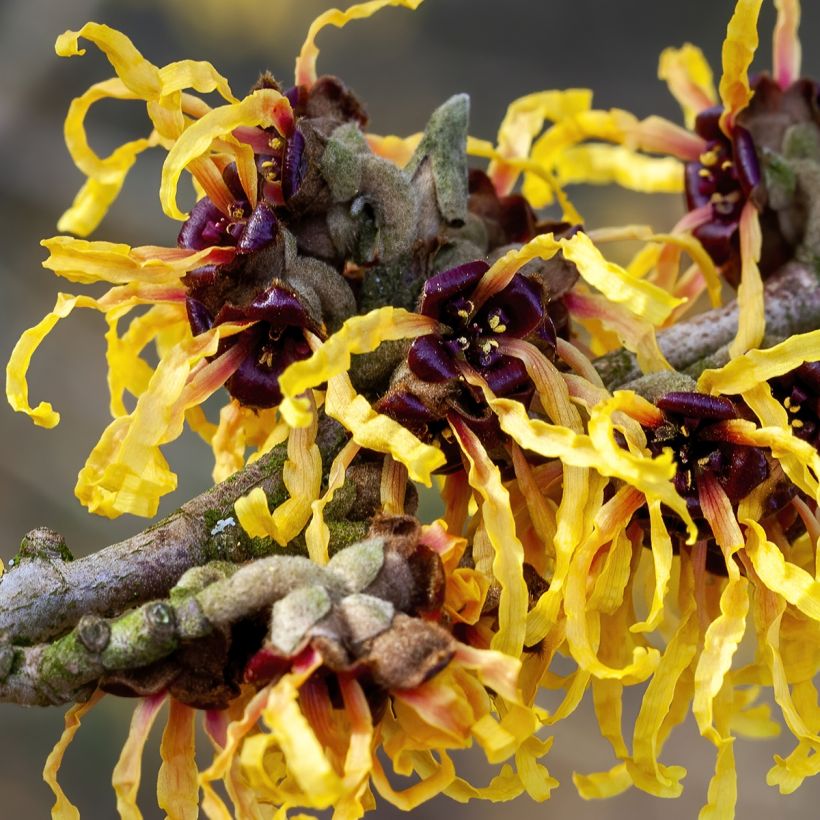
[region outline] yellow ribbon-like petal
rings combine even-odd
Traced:
[[[787,88],[800,77],[802,49],[798,36],[798,31],[800,19],[800,0],[775,0],[778,14],[773,36],[773,76],[783,90]]]
[[[523,547],[516,534],[515,523],[510,509],[508,492],[503,486],[498,468],[489,458],[478,438],[460,418],[454,415],[450,420],[450,425],[470,465],[469,480],[471,485],[482,497],[482,520],[495,554],[492,567],[494,575],[501,586],[501,594],[499,604],[499,630],[493,638],[492,648],[515,657],[519,656],[523,647],[527,606],[527,589],[523,576]]]
[[[687,128],[693,129],[696,115],[701,111],[716,104],[717,100],[712,71],[701,50],[689,42],[678,48],[668,48],[663,51],[659,61],[658,76],[667,83],[670,91],[682,108]]]
[[[405,466],[411,479],[422,483],[429,487],[432,483],[432,473],[444,465],[446,460],[442,452],[435,447],[424,443],[406,428],[388,416],[376,412],[363,396],[356,393],[347,373],[341,373],[329,379],[325,402],[325,412],[331,417],[339,421],[351,434],[354,441],[362,447],[391,455],[397,461]]]
[[[160,361],[145,392],[140,396],[132,414],[115,419],[104,432],[78,476],[75,494],[90,511],[111,517],[126,513],[148,516],[155,515],[160,496],[176,488],[176,479],[158,448],[181,434],[186,409],[201,403],[231,376],[247,353],[239,343],[208,364],[201,365],[202,360],[215,354],[220,338],[243,329],[237,326],[221,325],[176,347]]]
[[[344,11],[334,8],[327,10],[316,18],[311,24],[299,55],[296,60],[295,73],[295,83],[299,86],[311,87],[317,78],[316,66],[319,50],[315,43],[316,36],[327,26],[332,25],[338,28],[343,28],[348,22],[358,19],[366,19],[385,7],[398,6],[415,10],[423,0],[368,0],[370,1],[352,5]]]
[[[143,57],[127,36],[105,25],[89,22],[78,31],[67,31],[58,37],[55,46],[56,53],[61,57],[79,56],[85,54],[85,49],[79,48],[79,41],[81,37],[94,43],[107,57],[125,85],[135,94],[144,100],[159,95],[161,86],[158,69]]]
[[[751,560],[757,574],[766,586],[798,609],[814,621],[820,621],[820,582],[802,568],[785,559],[780,549],[767,539],[765,531],[757,522],[750,519],[745,519],[741,522],[747,527],[746,552]]]
[[[722,59],[723,71],[719,85],[720,99],[724,106],[724,111],[721,116],[721,127],[727,135],[731,133],[731,128],[738,113],[748,105],[753,93],[750,87],[748,72],[758,44],[757,21],[763,0],[738,0],[728,26],[722,49]]]
[[[103,281],[114,284],[126,284],[134,282],[155,284],[178,283],[181,276],[189,271],[206,264],[221,264],[231,261],[236,253],[233,248],[216,246],[198,251],[164,248],[154,246],[132,247],[125,244],[99,241],[89,241],[63,236],[57,236],[42,241],[41,245],[49,251],[49,256],[42,265],[70,281],[86,284]]]
[[[739,226],[741,265],[741,279],[737,295],[739,323],[737,334],[729,348],[729,357],[733,358],[761,344],[765,330],[765,311],[763,285],[758,263],[760,258],[762,243],[762,234],[758,212],[751,200],[744,205],[740,218]]]
[[[725,366],[716,370],[705,370],[698,380],[698,391],[727,395],[740,394],[752,389],[761,383],[785,374],[806,362],[820,360],[820,330],[802,334],[797,334],[775,346],[764,350],[754,349],[734,358]]]
[[[347,372],[350,367],[350,355],[372,352],[384,341],[415,338],[432,332],[439,326],[431,318],[390,306],[374,309],[368,314],[349,318],[338,331],[316,348],[311,356],[289,366],[280,377],[279,383],[283,396],[280,411],[287,422],[292,426],[305,426],[310,420],[310,410],[306,399],[298,397],[308,389],[317,387],[333,376]]]
[[[533,140],[542,129],[545,121],[558,121],[591,108],[592,92],[587,89],[569,89],[537,92],[517,99],[509,105],[498,131],[497,150],[503,159],[495,159],[491,162],[487,172],[499,195],[506,195],[513,189],[518,176],[519,170],[503,161],[507,159],[524,158],[529,156]]]
[[[117,73],[118,77],[96,84],[72,102],[65,123],[66,144],[76,164],[89,178],[59,223],[59,229],[85,235],[96,227],[119,192],[126,176],[139,153],[148,147],[176,139],[185,127],[182,107],[193,110],[189,100],[180,91],[190,86],[201,93],[217,92],[230,103],[236,102],[226,80],[207,62],[184,60],[159,68],[143,57],[126,36],[104,25],[89,23],[77,32],[67,31],[57,39],[56,50],[62,56],[72,56],[85,53],[77,46],[80,36],[95,43],[105,54]],[[114,150],[108,157],[101,158],[90,148],[85,129],[85,120],[92,105],[101,100],[110,98],[124,100],[146,100],[149,116],[157,129],[149,137],[128,142]],[[208,109],[207,105],[196,99],[196,107]]]
[[[563,186],[581,183],[607,185],[615,183],[626,189],[646,193],[677,193],[683,190],[683,165],[673,157],[651,157],[637,153],[629,148],[619,145],[591,144],[570,148],[556,158],[554,167],[558,183]]]
[[[422,139],[424,133],[418,132],[407,137],[401,137],[393,135],[378,135],[370,133],[365,134],[370,150],[376,155],[389,160],[399,167],[404,167],[409,161]]]
[[[43,779],[52,791],[56,799],[51,814],[55,820],[80,820],[80,814],[76,807],[69,801],[57,780],[57,775],[66,751],[80,727],[82,718],[90,711],[103,696],[102,692],[98,690],[85,702],[72,705],[66,712],[64,722],[64,730],[59,740],[47,757],[43,773]]]
[[[674,298],[659,288],[641,279],[635,278],[620,266],[605,259],[586,234],[580,232],[571,237],[558,240],[551,234],[537,236],[520,249],[507,252],[486,272],[474,291],[473,301],[479,306],[506,286],[520,268],[533,259],[550,259],[561,251],[567,260],[575,263],[582,278],[616,304],[624,305],[632,312],[655,324],[660,324],[683,300]]]
[[[11,406],[15,411],[26,413],[36,425],[51,429],[59,423],[60,416],[49,402],[40,402],[34,409],[29,405],[28,386],[26,376],[31,359],[34,353],[59,320],[69,315],[76,306],[94,308],[98,307],[96,301],[89,297],[71,296],[64,294],[58,294],[57,302],[53,311],[34,327],[25,331],[17,342],[9,359],[6,370],[6,395]]]
[[[335,492],[343,485],[347,469],[361,448],[355,441],[351,440],[342,449],[333,460],[328,473],[328,485],[325,494],[320,498],[313,501],[311,507],[312,517],[305,533],[305,537],[309,558],[317,564],[323,565],[327,563],[329,559],[328,551],[330,535],[329,529],[324,521],[323,514],[324,509],[332,499]]]
[[[137,805],[137,798],[141,777],[142,754],[146,741],[160,709],[166,700],[164,693],[141,699],[134,710],[128,736],[112,775],[112,782],[117,800],[117,810],[122,820],[141,820],[142,816]]]
[[[157,792],[158,804],[167,814],[170,820],[195,820],[198,816],[198,774],[195,756],[195,710],[172,698],[169,703],[169,715],[159,751],[163,762],[160,768],[157,783]]]
[[[316,443],[317,425],[315,413],[314,422],[306,428],[296,428],[291,431],[288,440],[288,458],[282,470],[283,482],[290,496],[271,513],[264,491],[259,486],[235,502],[235,510],[240,524],[251,537],[270,537],[283,546],[287,545],[306,525],[310,516],[312,503],[319,497],[322,475],[322,458]]]
[[[562,239],[560,243],[564,256],[567,260],[575,263],[582,277],[612,301],[626,306],[634,313],[656,325],[662,323],[672,310],[685,301],[673,297],[651,284],[631,276],[622,267],[606,260],[585,233],[579,233],[568,239]]]

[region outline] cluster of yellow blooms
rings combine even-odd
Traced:
[[[664,743],[691,708],[701,733],[716,748],[716,765],[702,817],[732,817],[737,796],[734,735],[768,736],[779,730],[759,692],[769,686],[797,746],[770,769],[769,783],[787,794],[820,769],[820,703],[813,679],[820,663],[820,455],[793,398],[817,399],[782,381],[820,358],[820,330],[796,335],[764,350],[764,217],[758,164],[746,154],[755,122],[742,118],[762,88],[749,80],[761,0],[738,0],[724,46],[718,97],[701,51],[690,45],[663,52],[659,72],[683,107],[687,129],[662,119],[594,109],[588,90],[546,91],[512,102],[494,143],[468,137],[466,154],[490,161],[486,173],[499,203],[511,203],[516,183],[533,209],[557,202],[569,226],[582,221],[563,189],[571,183],[618,184],[638,191],[688,191],[689,212],[672,230],[661,234],[644,227],[536,231],[487,262],[436,274],[415,311],[388,304],[325,325],[296,317],[275,341],[290,339],[272,402],[241,400],[257,382],[245,363],[256,340],[249,332],[273,314],[235,311],[197,326],[191,302],[208,275],[237,259],[273,221],[271,213],[291,198],[301,100],[318,84],[316,34],[391,6],[417,7],[422,0],[373,0],[317,18],[297,59],[295,93],[264,83],[240,100],[210,64],[190,61],[155,67],[122,34],[94,22],[58,38],[58,55],[78,56],[81,37],[100,48],[117,73],[73,101],[66,122],[67,147],[87,180],[58,227],[82,237],[95,230],[140,152],[155,145],[166,149],[159,199],[169,218],[186,220],[176,201],[181,174],[191,172],[202,205],[195,239],[176,248],[138,247],[59,236],[45,241],[48,268],[72,282],[113,285],[102,297],[60,295],[53,312],[21,337],[8,367],[10,404],[47,428],[60,419],[49,403],[30,406],[25,372],[40,341],[77,306],[105,313],[111,422],[80,472],[75,494],[95,514],[152,516],[177,479],[160,450],[188,425],[213,447],[218,482],[287,440],[286,502],[271,510],[261,489],[238,500],[235,515],[248,534],[287,544],[303,531],[311,560],[328,562],[329,531],[322,515],[359,453],[381,454],[384,511],[403,513],[405,480],[439,487],[446,513],[424,529],[426,543],[440,555],[447,576],[443,620],[455,630],[460,646],[448,667],[415,689],[391,692],[387,707],[375,714],[357,677],[340,675],[333,698],[317,672],[322,655],[307,651],[278,680],[205,717],[216,755],[209,769],[198,773],[194,758],[194,710],[172,700],[162,746],[159,801],[170,817],[194,817],[199,804],[210,818],[231,816],[211,783],[223,780],[237,817],[285,817],[288,810],[333,808],[338,819],[359,817],[375,805],[373,792],[406,810],[440,793],[457,800],[546,799],[557,784],[541,761],[550,746],[549,727],[571,715],[590,688],[600,727],[616,758],[610,771],[575,774],[575,785],[585,799],[613,796],[633,786],[663,798],[681,794],[684,768],[660,762]],[[646,375],[672,371],[655,334],[678,323],[702,293],[720,307],[724,277],[738,284],[739,325],[724,366],[705,370],[691,388],[656,399],[605,384],[591,359],[625,348]],[[416,381],[457,384],[484,413],[479,426],[457,397],[432,420],[429,394],[391,388],[390,401],[363,395],[351,378],[351,357],[374,352],[386,342],[402,342]],[[96,101],[144,100],[154,130],[101,158],[88,146],[84,118]],[[570,317],[571,331],[512,327],[530,308],[526,271],[551,260],[572,267],[578,279],[557,298]],[[120,812],[134,817],[141,751],[164,696],[141,700],[114,778]],[[777,0],[774,70],[764,92],[790,94],[799,84],[798,0]],[[487,786],[473,786],[458,776],[448,752],[474,743],[501,769]],[[56,817],[77,816],[54,778],[64,751],[92,701],[69,709],[65,734],[49,760],[45,775],[57,795]],[[364,135],[368,152],[402,170],[425,138]],[[316,444],[319,408],[349,431],[349,441],[328,468]],[[625,686],[646,685],[630,744],[621,721]],[[598,246],[623,238],[640,241],[640,250],[625,267],[608,260]],[[449,339],[450,309],[496,332]],[[200,405],[227,384],[231,394],[214,424]],[[549,711],[535,702],[541,688],[563,691],[561,705]],[[385,761],[416,783],[397,792],[382,769]],[[512,388],[502,380],[494,355],[520,380]],[[570,675],[552,671],[556,654],[574,662]],[[424,399],[423,422],[407,423],[409,408]],[[337,272],[355,281],[363,267],[350,263]],[[160,356],[154,368],[141,356],[152,343]],[[225,100],[214,108],[197,96],[214,92]],[[271,366],[270,348],[254,348],[258,361]],[[276,291],[278,317],[293,307]],[[120,330],[129,310],[151,306]],[[746,637],[754,652],[738,652]]]

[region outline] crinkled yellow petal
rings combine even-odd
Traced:
[[[454,415],[450,420],[450,425],[469,463],[469,481],[474,490],[481,495],[483,502],[481,507],[482,519],[495,553],[492,567],[494,575],[501,587],[499,606],[499,630],[492,640],[492,648],[515,657],[519,656],[523,648],[528,597],[527,589],[523,576],[523,546],[516,535],[515,524],[509,504],[509,495],[502,483],[498,468],[490,459],[478,438],[459,417]]]
[[[820,582],[802,568],[786,560],[778,547],[767,539],[765,531],[756,521],[745,519],[741,522],[747,527],[746,551],[759,577],[768,588],[779,595],[814,621],[820,621]]]
[[[786,795],[791,794],[799,788],[805,779],[815,776],[820,772],[820,756],[812,745],[801,741],[791,754],[784,758],[780,755],[774,755],[775,764],[767,774],[766,782],[770,786],[778,787],[780,794]]]
[[[684,250],[697,265],[705,280],[711,303],[713,307],[719,307],[722,302],[721,294],[722,284],[720,275],[714,263],[709,255],[705,250],[699,240],[690,233],[678,232],[669,234],[654,234],[647,238],[651,241],[659,241]]]
[[[796,707],[790,689],[788,677],[780,650],[781,626],[786,602],[766,589],[757,586],[755,597],[755,620],[758,637],[758,644],[771,676],[771,682],[774,698],[780,708],[784,719],[790,730],[800,741],[804,741],[814,746],[815,750],[820,751],[820,738],[816,730],[819,726],[815,726],[815,731],[808,725]]]
[[[599,290],[613,302],[627,306],[631,311],[655,324],[661,323],[682,300],[678,300],[651,284],[631,276],[623,268],[605,259],[586,234],[577,232],[573,237],[557,240],[550,234],[538,236],[518,250],[511,250],[498,260],[487,272],[479,283],[474,293],[474,301],[480,305],[489,297],[503,289],[522,266],[534,258],[550,259],[560,250],[566,259],[576,264],[583,279]]]
[[[653,115],[633,124],[628,130],[626,138],[627,145],[649,152],[667,154],[685,161],[693,161],[706,149],[706,142],[703,138],[662,117]]]
[[[698,391],[730,395],[743,393],[763,382],[785,374],[806,362],[820,360],[820,329],[807,333],[793,335],[776,346],[762,350],[752,349],[734,358],[725,366],[716,370],[705,370],[698,380]]]
[[[165,331],[175,325],[184,332],[188,323],[183,304],[173,305],[160,304],[153,307],[146,313],[133,319],[121,338],[118,334],[118,325],[122,311],[112,310],[106,317],[109,326],[105,336],[107,344],[106,359],[108,366],[107,376],[110,396],[110,411],[113,419],[127,414],[124,399],[125,391],[136,397],[146,391],[153,369],[140,355],[147,345]]]
[[[657,628],[664,614],[664,602],[670,579],[673,555],[673,549],[671,541],[661,510],[661,503],[659,499],[653,499],[648,504],[650,518],[651,548],[655,573],[655,581],[653,598],[650,610],[645,620],[634,624],[629,629],[633,632],[652,632]]]
[[[749,82],[748,71],[758,45],[757,22],[763,0],[738,0],[728,26],[722,49],[722,63],[723,71],[719,85],[720,98],[724,108],[721,118],[721,126],[725,133],[729,134],[737,114],[747,106],[753,94]]]
[[[174,349],[160,361],[145,392],[140,396],[133,414],[116,419],[104,432],[78,476],[75,494],[90,511],[110,517],[126,513],[148,516],[155,515],[160,496],[176,488],[176,479],[158,447],[180,436],[187,408],[200,403],[222,385],[237,368],[246,354],[242,345],[237,344],[209,364],[201,365],[202,360],[215,354],[220,338],[241,328],[228,325],[221,325]]]
[[[214,482],[219,483],[242,468],[245,463],[246,437],[243,423],[246,413],[245,409],[236,400],[232,399],[220,410],[219,423],[211,441],[215,459],[214,469],[212,475]]]
[[[758,212],[751,200],[745,204],[741,214],[739,226],[741,264],[741,279],[737,295],[739,322],[737,335],[730,345],[729,352],[730,359],[759,346],[763,338],[765,327],[764,296],[762,279],[758,265],[761,253],[762,235]]]
[[[158,774],[157,789],[158,804],[167,814],[170,820],[195,820],[198,816],[198,773],[195,756],[195,710],[172,698],[169,704],[169,713],[160,748],[160,752],[163,762]]]
[[[365,398],[355,392],[347,373],[341,373],[329,379],[325,402],[325,410],[328,416],[336,419],[351,433],[353,440],[362,447],[391,455],[407,468],[409,476],[413,481],[418,481],[429,487],[432,483],[432,473],[444,465],[446,459],[440,450],[424,443],[406,428],[387,416],[374,411]]]
[[[744,634],[749,604],[748,582],[744,577],[729,578],[720,599],[720,615],[709,625],[704,638],[704,646],[695,669],[695,694],[692,708],[701,733],[721,748],[726,743],[716,731],[713,725],[713,703],[723,685],[733,657]]]
[[[625,763],[619,763],[607,772],[599,772],[585,775],[573,772],[572,779],[580,796],[585,800],[598,799],[604,799],[617,796],[628,790],[634,783]]]
[[[54,48],[58,55],[65,57],[83,55],[85,50],[79,48],[78,42],[80,37],[94,43],[105,54],[126,86],[141,98],[148,99],[159,94],[161,86],[158,69],[143,57],[127,36],[105,25],[89,22],[78,31],[67,31],[58,37]]]
[[[586,88],[537,92],[517,99],[510,104],[499,128],[497,139],[497,150],[504,159],[528,158],[533,140],[542,129],[545,121],[558,121],[591,108],[592,92]],[[499,195],[507,195],[515,185],[519,171],[500,159],[491,162],[487,172]]]
[[[521,448],[512,441],[512,459],[518,488],[523,496],[531,524],[537,538],[537,547],[535,551],[528,549],[525,541],[525,560],[529,563],[544,577],[547,573],[547,560],[555,554],[554,541],[557,529],[556,514],[544,497],[535,477],[531,466],[526,459]]]
[[[241,126],[275,127],[283,135],[289,134],[293,121],[291,106],[286,98],[273,89],[259,89],[240,102],[221,106],[212,110],[188,127],[179,137],[169,152],[163,165],[160,189],[160,199],[164,212],[171,218],[183,220],[187,217],[179,209],[176,202],[177,185],[182,172],[187,166],[203,157],[209,150],[214,140],[227,134]]]
[[[521,670],[521,661],[499,650],[488,650],[480,649],[458,642],[453,660],[460,666],[475,672],[484,686],[491,689],[511,703],[520,703],[521,699],[518,683]]]
[[[698,820],[732,820],[735,816],[735,807],[737,799],[737,779],[735,767],[733,737],[720,744],[718,751],[715,772],[709,783],[707,803],[699,812]]]
[[[587,328],[594,339],[599,339],[603,344],[602,333],[594,327],[598,322],[607,331],[614,333],[619,344],[611,349],[623,347],[635,354],[640,368],[645,374],[672,369],[662,352],[657,340],[655,327],[650,322],[635,315],[626,306],[614,304],[609,300],[576,287],[564,296],[564,301],[572,316],[580,323],[592,326]]]
[[[608,614],[613,614],[622,604],[626,587],[630,576],[632,553],[632,547],[629,539],[622,530],[616,535],[607,551],[603,566],[595,579],[593,589],[587,600],[587,606],[590,611]],[[652,549],[654,554],[657,545],[653,542]],[[671,561],[671,545],[670,547],[670,563]]]
[[[235,103],[239,101],[233,94],[226,78],[219,73],[209,61],[180,60],[159,68],[162,94],[168,96],[189,88],[204,94],[215,92],[228,102]],[[208,109],[207,104],[197,98],[188,97],[200,109],[195,115],[203,115]],[[181,105],[187,102],[180,100]]]
[[[394,789],[387,778],[378,757],[374,755],[373,762],[372,781],[379,795],[392,805],[403,811],[411,811],[442,792],[456,780],[455,768],[449,756],[443,751],[438,751],[442,763],[433,774],[400,791]]]
[[[679,48],[669,47],[662,52],[659,60],[658,77],[667,83],[670,91],[682,108],[687,128],[693,129],[696,115],[703,110],[716,104],[717,100],[712,71],[701,50],[689,42]]]
[[[593,679],[591,686],[592,690],[594,709],[602,734],[610,743],[616,756],[623,759],[628,756],[628,750],[625,743],[622,731],[623,698],[624,686],[622,682],[616,680],[598,679]]]
[[[136,304],[163,301],[184,302],[184,289],[174,286],[142,286],[138,285],[112,289],[98,300],[85,296],[74,296],[59,294],[53,311],[34,327],[25,331],[15,345],[6,368],[6,390],[8,401],[14,410],[28,414],[37,425],[50,428],[59,423],[59,415],[48,402],[42,402],[35,408],[31,408],[28,402],[28,387],[26,376],[33,354],[60,319],[67,317],[75,307],[109,311],[124,310]]]
[[[160,709],[165,701],[167,695],[161,694],[141,699],[135,708],[130,726],[129,734],[113,772],[112,782],[117,802],[117,810],[122,820],[141,820],[142,816],[137,805],[137,798],[140,782],[143,750],[149,734]]]
[[[581,111],[572,116],[566,116],[544,132],[536,141],[530,153],[531,165],[524,169],[526,172],[522,188],[522,192],[535,208],[543,208],[553,202],[554,187],[550,181],[549,176],[553,171],[555,161],[565,150],[587,139],[599,139],[620,143],[624,141],[629,130],[637,121],[634,116],[624,111],[614,109],[609,111],[595,110]],[[542,173],[535,173],[538,168]]]
[[[384,341],[414,338],[431,333],[438,327],[438,323],[428,317],[390,306],[386,306],[372,311],[365,315],[350,317],[338,331],[325,341],[307,358],[290,365],[280,377],[279,382],[283,397],[280,410],[286,421],[292,426],[304,426],[310,422],[310,410],[306,399],[299,396],[308,389],[317,387],[333,376],[347,372],[350,368],[351,354],[371,353]]]
[[[369,2],[355,4],[343,11],[335,8],[330,9],[321,14],[311,23],[305,40],[296,61],[295,72],[295,85],[311,87],[317,78],[316,66],[319,50],[315,43],[316,36],[326,27],[331,25],[341,29],[350,21],[360,19],[366,19],[385,7],[398,6],[415,10],[421,4],[422,0],[369,0]]]
[[[120,78],[112,78],[93,85],[80,96],[71,101],[64,125],[64,134],[66,145],[74,162],[83,173],[102,182],[115,182],[126,163],[130,167],[138,152],[137,146],[148,140],[138,140],[119,146],[110,156],[103,158],[97,155],[90,146],[84,124],[90,108],[99,101],[104,99],[131,100],[140,99],[139,95],[134,92]]]
[[[683,166],[677,159],[670,157],[657,158],[640,154],[622,145],[590,144],[570,148],[556,158],[554,167],[558,183],[563,186],[581,183],[604,185],[615,183],[626,189],[645,193],[676,193],[683,190]]]
[[[231,816],[220,797],[214,789],[212,784],[214,780],[224,778],[230,784],[232,767],[235,761],[237,751],[246,735],[257,725],[268,699],[269,689],[264,688],[248,701],[240,718],[232,721],[228,726],[224,740],[219,740],[221,748],[208,769],[199,773],[199,784],[203,793],[202,808],[206,816],[229,820]],[[227,785],[230,792],[232,785]],[[241,799],[242,794],[235,795]]]
[[[273,511],[269,511],[264,491],[258,487],[236,501],[235,506],[238,521],[251,537],[271,537],[282,546],[287,545],[306,525],[311,513],[311,505],[319,497],[322,475],[322,458],[316,443],[317,425],[315,412],[314,422],[306,428],[293,428],[288,439],[288,457],[282,471],[283,482],[289,494],[288,498]]]
[[[611,667],[600,660],[596,651],[597,638],[593,635],[597,628],[599,613],[590,611],[587,606],[587,587],[593,559],[601,547],[619,536],[619,532],[626,526],[635,510],[642,505],[644,498],[632,487],[623,487],[602,507],[596,520],[595,530],[576,551],[568,576],[564,601],[564,610],[567,616],[566,631],[567,640],[573,658],[585,672],[598,678],[624,680],[630,682],[639,682],[649,677],[658,663],[658,652],[654,648],[634,647],[632,654],[632,661],[621,667]]]
[[[26,413],[36,425],[51,429],[59,423],[60,416],[49,402],[40,402],[34,409],[29,405],[28,386],[26,376],[33,354],[60,319],[69,315],[76,306],[96,308],[96,301],[88,297],[74,296],[60,293],[54,309],[35,326],[25,331],[17,342],[10,356],[6,369],[6,396],[14,411]]]
[[[641,279],[636,279],[620,266],[606,260],[585,234],[579,232],[570,238],[560,240],[561,250],[568,261],[574,262],[585,281],[596,288],[613,302],[627,306],[632,312],[657,325],[661,323],[683,300],[674,298],[660,289]]]
[[[532,735],[521,746],[516,752],[515,758],[517,774],[520,781],[529,797],[539,803],[550,798],[552,790],[558,787],[559,783],[538,760],[548,752],[552,744],[552,738],[543,741]],[[491,788],[487,790],[486,799],[493,800],[509,799],[499,787],[493,789],[491,783]]]
[[[127,142],[120,146],[104,159],[98,157],[88,144],[84,126],[84,121],[89,108],[100,99],[136,99],[136,95],[124,86],[118,78],[93,85],[87,92],[74,100],[69,108],[64,127],[66,145],[75,163],[89,178],[76,195],[70,208],[62,214],[58,222],[58,229],[85,236],[95,229],[122,188],[125,178],[141,152],[160,143],[159,136],[154,132],[148,137]]]
[[[317,564],[323,565],[327,563],[329,559],[328,553],[330,533],[323,517],[324,508],[332,499],[335,492],[344,483],[346,471],[353,459],[362,448],[352,439],[342,449],[333,460],[328,473],[328,486],[324,495],[312,502],[311,508],[312,516],[305,533],[306,544],[310,559]]]
[[[82,719],[104,695],[101,691],[96,691],[87,702],[74,704],[66,711],[64,722],[65,728],[59,740],[47,757],[43,773],[43,779],[52,791],[56,799],[50,815],[55,820],[80,820],[80,815],[77,809],[68,799],[57,781],[57,775],[66,751],[80,727]]]
[[[698,647],[698,625],[693,606],[690,606],[666,648],[644,694],[634,728],[632,758],[626,761],[626,766],[635,785],[648,793],[663,797],[678,797],[682,790],[681,780],[687,771],[681,766],[667,766],[659,762],[657,757],[660,752],[662,726],[671,706],[677,683],[694,658]]]
[[[778,14],[773,36],[773,77],[784,91],[800,77],[801,65],[801,45],[798,36],[798,31],[800,19],[800,0],[775,0]]]
[[[124,35],[102,26],[92,24],[94,31],[83,29],[107,54],[119,76],[95,85],[73,101],[69,109],[64,128],[66,144],[76,164],[89,178],[78,194],[71,208],[63,215],[58,224],[60,230],[86,235],[99,223],[118,194],[126,176],[140,151],[157,144],[173,142],[185,128],[184,111],[200,117],[210,108],[202,101],[180,93],[181,88],[192,87],[203,93],[218,91],[228,102],[236,102],[225,79],[209,63],[186,60],[174,63],[159,69],[143,58]],[[84,124],[90,107],[100,100],[109,98],[124,100],[143,99],[147,102],[148,113],[157,129],[147,138],[128,142],[114,150],[108,157],[100,158],[89,146]],[[76,53],[76,37],[72,47],[69,38],[62,44],[68,47],[70,53]]]
[[[132,248],[126,244],[84,240],[63,236],[57,236],[42,241],[41,245],[49,251],[49,256],[42,265],[69,281],[83,283],[106,282],[114,284],[127,284],[133,282],[152,284],[165,284],[177,282],[184,273],[206,264],[221,264],[231,261],[236,253],[233,248],[213,247],[198,251],[179,249],[163,249],[150,246]]]
[[[296,781],[304,794],[309,797],[311,806],[321,809],[331,806],[343,792],[343,785],[327,757],[312,728],[298,705],[298,677],[288,674],[272,687],[263,714],[263,720],[274,734],[278,745],[287,763],[288,772]]]

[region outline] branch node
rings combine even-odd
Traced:
[[[109,624],[105,619],[93,614],[85,614],[80,619],[77,625],[77,631],[78,639],[87,650],[92,653],[97,654],[105,650],[109,643],[111,635],[111,629]]]
[[[67,561],[73,561],[73,556],[68,548],[64,537],[49,527],[39,527],[32,530],[24,536],[21,542],[18,554],[9,566],[18,565],[24,559],[34,559],[50,561],[58,560]]]

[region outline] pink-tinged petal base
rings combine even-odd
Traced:
[[[800,19],[800,7],[799,0],[775,0],[775,4],[778,10],[778,16],[773,35],[773,75],[780,88],[785,90],[800,77],[802,51],[800,42],[798,38],[798,30]]]

